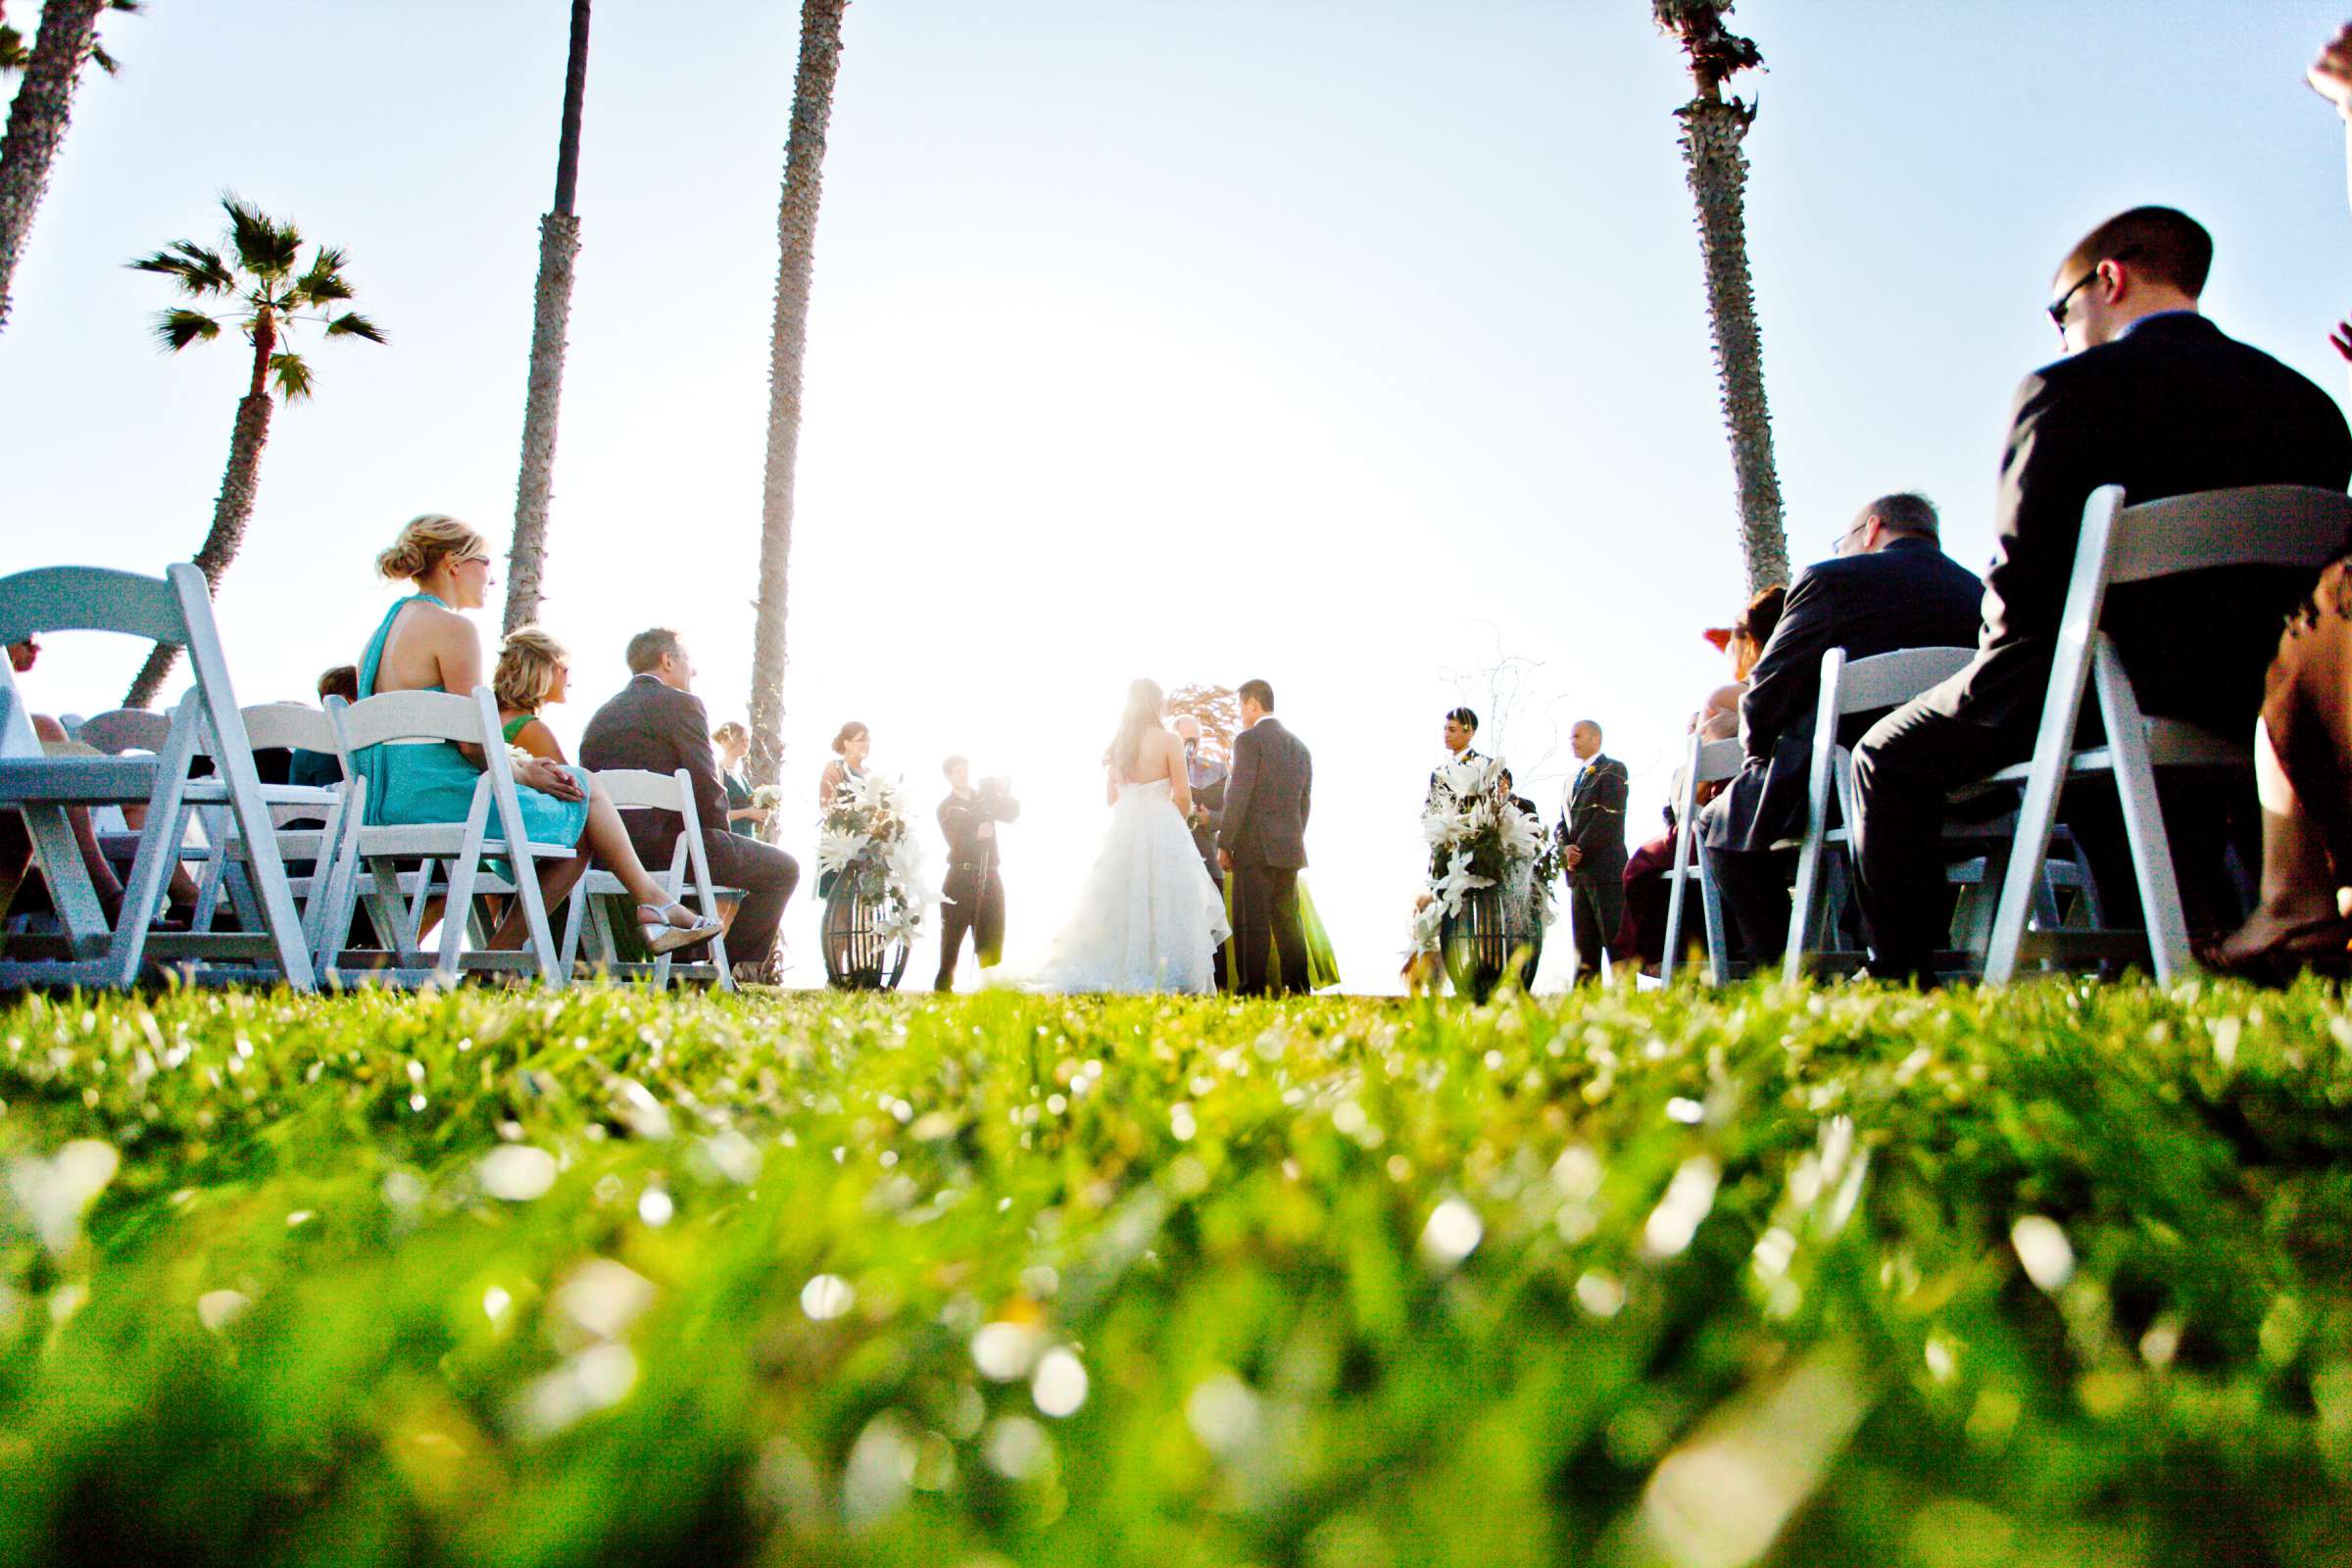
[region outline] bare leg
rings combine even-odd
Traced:
[[[2330,934],[2338,921],[2333,870],[2322,835],[2308,817],[2276,753],[2265,723],[2258,720],[2255,742],[2257,789],[2263,816],[2263,858],[2259,906],[2245,923],[2213,951],[2222,963],[2250,958],[2301,933],[2318,936],[2323,945],[2340,952],[2343,933]]]
[[[67,815],[77,847],[102,906],[110,918],[119,918],[123,889],[101,848],[87,808],[68,808]],[[64,742],[70,739],[61,724],[52,716],[36,714],[31,718],[36,737],[45,742]],[[192,888],[189,902],[193,902]]]
[[[558,906],[594,861],[603,865],[621,881],[633,900],[658,910],[672,906],[672,900],[644,869],[618,812],[601,784],[592,781],[587,825],[576,848],[590,852],[549,865],[539,874],[543,903],[551,910]],[[490,944],[493,949],[519,950],[528,933],[519,898],[512,902]],[[664,917],[673,925],[691,928],[698,916],[680,906]]]

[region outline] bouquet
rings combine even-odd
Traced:
[[[910,827],[904,789],[897,781],[872,773],[845,784],[820,815],[817,855],[820,870],[837,874],[837,886],[852,898],[878,906],[877,928],[885,940],[912,942],[920,933],[927,910],[941,899],[926,877],[921,843]]]
[[[782,803],[783,793],[781,786],[773,784],[766,784],[756,787],[752,793],[752,803],[754,807],[762,809],[771,810]]]

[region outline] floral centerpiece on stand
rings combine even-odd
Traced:
[[[1436,771],[1421,826],[1432,853],[1432,871],[1426,894],[1418,901],[1413,921],[1413,952],[1435,954],[1444,942],[1448,921],[1458,919],[1473,894],[1499,886],[1505,929],[1531,927],[1531,922],[1546,919],[1547,879],[1540,884],[1537,875],[1553,849],[1540,823],[1518,808],[1500,784],[1505,764],[1497,759],[1480,758],[1446,763]]]
[[[923,845],[911,827],[904,788],[896,779],[873,773],[851,781],[839,791],[821,814],[817,853],[820,870],[836,875],[835,893],[875,909],[875,929],[887,942],[911,944],[919,935],[929,909],[941,901],[927,876]]]

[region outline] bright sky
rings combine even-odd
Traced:
[[[1099,759],[1127,680],[1267,680],[1318,764],[1308,877],[1353,990],[1391,987],[1422,860],[1416,811],[1446,706],[1494,707],[1484,670],[1505,655],[1534,662],[1517,707],[1480,738],[1555,810],[1572,717],[1593,715],[1635,774],[1637,838],[1654,825],[1688,714],[1721,672],[1698,628],[1727,620],[1744,596],[1695,239],[1672,115],[1689,82],[1642,0],[1444,8],[1400,1],[859,0],[849,12],[819,232],[793,577],[787,785],[810,807],[826,741],[844,717],[873,726],[877,761],[933,801],[948,751],[1013,777],[1028,812],[1006,838],[1013,961],[1039,956],[1102,831]],[[390,344],[318,348],[318,398],[276,417],[250,537],[220,595],[231,665],[244,701],[306,695],[318,668],[354,658],[389,600],[369,563],[409,514],[447,510],[504,541],[511,526],[539,219],[552,189],[568,9],[561,0],[336,0],[300,20],[259,0],[163,1],[103,25],[124,74],[85,86],[0,340],[0,416],[10,470],[1,570],[70,560],[157,571],[204,535],[245,369],[234,342],[160,358],[146,329],[167,289],[120,264],[175,237],[212,238],[224,186],[336,246]],[[1948,548],[1981,566],[2009,393],[2055,346],[2040,309],[2053,264],[2093,221],[2143,200],[2182,205],[2218,236],[2211,315],[2341,393],[2327,344],[2347,242],[2342,135],[2299,74],[2343,13],[2318,0],[1986,0],[1960,8],[1747,3],[1734,20],[1766,53],[1747,214],[1792,556],[1815,559],[1872,494],[1919,486],[1944,508]],[[748,682],[779,182],[797,43],[797,6],[605,0],[596,13],[579,199],[584,234],[560,444],[547,623],[574,649],[574,703],[550,716],[568,744],[622,671],[624,638],[651,622],[691,633],[713,719],[742,714]],[[26,691],[51,712],[112,708],[138,658],[110,640],[59,638]],[[821,979],[812,899],[788,916],[800,982]]]

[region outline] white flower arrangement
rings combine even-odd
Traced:
[[[817,850],[819,869],[837,875],[852,897],[877,906],[876,928],[887,941],[911,943],[920,935],[929,909],[941,901],[925,872],[923,845],[909,827],[906,793],[898,781],[875,773],[846,782],[822,812]]]
[[[755,808],[771,810],[783,801],[783,791],[779,785],[767,784],[756,787],[752,793],[752,803]]]
[[[1425,896],[1417,902],[1411,927],[1412,953],[1435,953],[1441,945],[1446,919],[1459,914],[1467,894],[1499,885],[1526,891],[1549,842],[1542,826],[1511,803],[1500,782],[1505,766],[1499,759],[1480,758],[1446,763],[1438,769],[1422,822],[1423,836],[1433,852],[1433,868]],[[1548,923],[1547,901],[1542,917]]]

